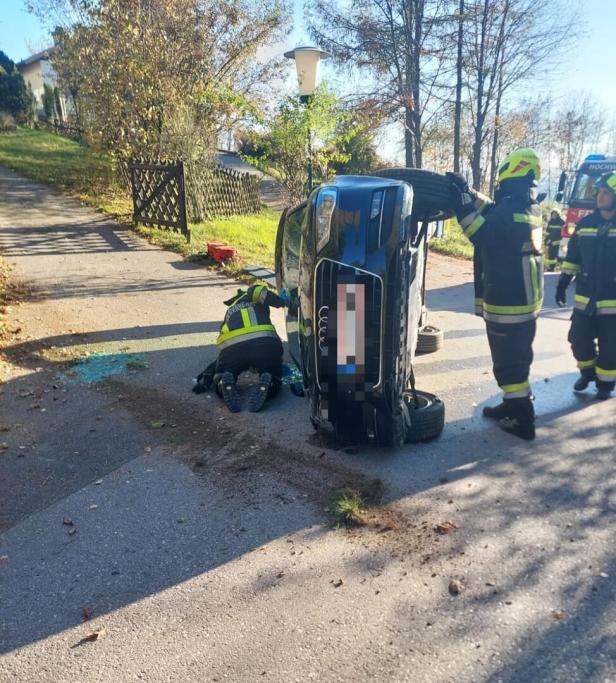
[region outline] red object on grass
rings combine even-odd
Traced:
[[[222,262],[234,258],[236,254],[236,249],[229,245],[219,242],[208,242],[207,245],[209,255],[218,262]]]

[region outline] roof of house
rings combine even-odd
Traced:
[[[29,57],[21,61],[17,65],[17,67],[27,66],[27,65],[43,60],[47,60],[53,54],[55,50],[55,46],[51,46],[51,47],[32,55]]]

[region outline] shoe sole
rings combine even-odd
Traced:
[[[223,399],[229,410],[234,413],[240,412],[242,408],[241,405],[241,397],[235,384],[235,380],[230,373],[225,373],[221,378]]]
[[[267,399],[268,393],[272,383],[272,376],[268,373],[263,373],[260,378],[257,386],[253,388],[248,400],[248,408],[250,412],[259,412],[263,407]]]

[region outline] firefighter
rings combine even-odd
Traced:
[[[603,173],[594,184],[595,211],[578,222],[575,234],[569,240],[567,255],[562,264],[562,272],[557,286],[556,301],[560,307],[566,306],[566,289],[575,276],[576,288],[573,311],[568,339],[581,374],[573,386],[576,392],[584,391],[592,381],[596,383],[597,398],[604,400],[610,397],[616,382],[616,171]]]
[[[551,272],[554,271],[559,262],[559,249],[561,241],[561,231],[565,223],[557,210],[551,210],[550,219],[547,225],[545,243],[547,251],[546,257],[544,261],[547,270]]]
[[[534,196],[534,189],[541,176],[540,162],[534,150],[522,147],[509,154],[499,166],[497,174],[498,183],[494,203],[471,189],[461,175],[448,173],[458,197],[457,216],[464,233],[474,245],[475,297],[476,313],[484,318],[493,364],[494,375],[504,395],[499,405],[482,409],[484,416],[497,420],[502,429],[523,439],[531,440],[535,437],[534,412],[529,376],[533,356],[532,345],[536,330],[536,321],[543,303],[542,215]]]
[[[219,352],[214,371],[213,383],[216,391],[232,412],[239,412],[241,408],[241,397],[236,385],[237,378],[242,372],[253,369],[258,373],[258,380],[248,397],[248,407],[251,412],[260,411],[266,400],[277,393],[281,385],[283,348],[282,343],[270,318],[270,306],[279,308],[288,304],[285,291],[278,295],[264,286],[250,286],[247,290],[238,289],[236,295],[224,302],[228,307],[216,342]]]

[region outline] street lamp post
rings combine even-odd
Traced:
[[[284,53],[285,57],[294,60],[296,66],[298,81],[300,101],[307,106],[316,89],[319,73],[320,61],[326,59],[330,56],[330,54],[315,47],[309,47],[303,46]],[[313,179],[312,145],[310,124],[308,130],[308,192],[312,191]]]

